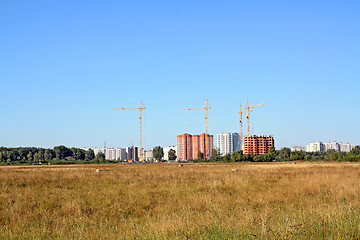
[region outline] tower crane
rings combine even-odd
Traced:
[[[188,108],[184,108],[181,110],[189,110],[204,109],[205,111],[205,146],[204,150],[206,151],[207,146],[208,146],[207,142],[208,134],[208,110],[211,109],[210,105],[208,103],[208,99],[206,99],[206,101],[205,106],[201,107]],[[209,153],[204,152],[205,159],[206,158],[207,158],[208,155],[209,157]],[[210,152],[210,149],[209,150]]]
[[[249,115],[250,109],[251,109],[255,107],[262,106],[265,104],[259,104],[251,106],[249,105],[248,100],[247,98],[246,103],[246,105],[245,110],[249,110],[247,112],[247,117],[246,115],[247,121],[247,136],[250,136],[250,130]]]
[[[243,149],[242,146],[243,138],[242,123],[242,114],[245,113],[251,112],[254,111],[249,109],[245,110],[242,110],[242,108],[240,104],[238,115],[239,114],[240,131],[240,147],[241,151]]]
[[[142,110],[144,110],[146,109],[143,104],[143,100],[141,98],[141,102],[139,107],[116,107],[113,109],[119,109],[123,110],[128,109],[138,109],[139,111],[140,128],[140,144],[139,155],[140,161],[142,161],[144,160],[144,156],[142,146]]]

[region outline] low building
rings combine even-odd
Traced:
[[[297,151],[305,151],[306,150],[305,147],[297,146],[293,146],[291,149],[292,152]]]
[[[164,147],[163,150],[164,154],[163,159],[165,160],[169,160],[169,156],[168,155],[170,150],[174,150],[176,154],[177,147],[175,146],[166,146],[168,147]]]
[[[153,150],[145,150],[144,153],[144,157],[145,161],[152,161],[153,159]]]
[[[356,146],[353,144],[348,144],[350,143],[345,144],[341,143],[337,143],[336,141],[332,141],[327,143],[318,142],[308,143],[310,144],[306,145],[306,152],[325,152],[329,150],[333,150],[337,152],[349,152]]]

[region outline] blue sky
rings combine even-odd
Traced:
[[[53,147],[60,144],[78,147],[101,147],[106,139],[108,147],[126,147],[132,142],[137,146],[139,142],[138,110],[114,111],[113,107],[130,107],[139,105],[141,97],[147,109],[144,112],[144,147],[149,148],[159,145],[176,145],[176,136],[183,133],[198,134],[204,132],[204,110],[182,111],[181,108],[203,106],[207,97],[212,108],[209,114],[209,131],[212,135],[222,131],[239,132],[238,107],[249,99],[250,104],[265,103],[262,107],[255,108],[251,116],[251,134],[274,134],[276,149],[298,145],[303,146],[313,141],[340,141],[360,145],[360,101],[358,95],[360,84],[360,1],[160,1],[40,1],[0,0],[0,87],[1,91],[0,146],[22,146]]]

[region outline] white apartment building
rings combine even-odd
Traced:
[[[217,150],[218,150],[220,155],[222,156],[233,153],[235,151],[239,151],[240,149],[240,135],[237,133],[233,133],[223,132],[217,134]]]
[[[293,146],[291,149],[292,153],[294,151],[304,151],[307,149],[305,147],[297,146]]]
[[[350,143],[345,144],[341,143],[337,143],[336,141],[332,141],[327,143],[318,142],[314,142],[307,145],[306,146],[306,152],[325,152],[329,150],[334,150],[337,152],[350,152],[352,148],[356,147],[353,145],[355,144],[348,144]]]
[[[101,152],[105,155],[105,159],[108,160],[117,160],[119,161],[126,160],[126,152],[125,148],[92,148],[92,149],[94,152],[95,156],[100,152]]]
[[[177,148],[176,146],[166,146],[168,147],[164,147],[163,150],[164,154],[163,159],[165,160],[169,160],[168,154],[169,152],[169,150],[174,150],[176,154]]]
[[[144,157],[145,161],[152,161],[153,159],[153,151],[151,150],[145,150],[144,153]]]

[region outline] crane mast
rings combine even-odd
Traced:
[[[247,135],[249,138],[250,134],[250,129],[249,116],[249,112],[253,110],[249,110],[255,107],[262,106],[265,104],[259,104],[251,106],[249,105],[248,100],[247,98],[246,103],[246,105],[245,110],[248,110],[246,111],[247,113],[246,117],[247,119]]]
[[[139,107],[116,107],[113,109],[119,109],[123,110],[128,109],[138,109],[139,111],[140,128],[140,144],[139,155],[140,161],[143,161],[144,159],[144,157],[142,145],[142,111],[146,109],[143,104],[143,100],[141,98],[141,102]]]
[[[239,113],[239,117],[240,131],[240,149],[243,150],[242,143],[243,145],[243,135],[242,120],[242,114],[245,113],[251,112],[254,110],[248,110],[250,109],[244,110],[242,110],[241,103],[239,109],[238,115]]]
[[[206,99],[206,101],[205,106],[201,107],[189,108],[184,108],[181,110],[189,110],[204,109],[205,111],[205,146],[204,150],[206,151],[208,144],[208,110],[211,109],[210,105],[208,103],[208,99]],[[208,155],[209,157],[209,153],[205,152],[204,153],[205,158],[207,158]],[[210,152],[210,149],[209,150]]]

